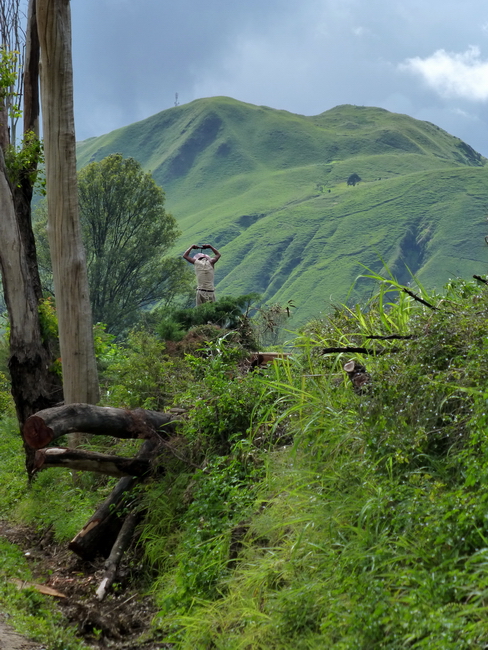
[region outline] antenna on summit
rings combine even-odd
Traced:
[[[177,92],[175,94],[175,100],[174,105],[175,107],[179,106],[178,96],[179,96]]]

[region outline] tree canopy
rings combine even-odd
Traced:
[[[119,333],[135,322],[141,309],[164,299],[168,300],[177,293],[188,273],[182,259],[165,256],[180,234],[174,217],[164,209],[165,193],[155,182],[151,174],[143,170],[138,162],[132,158],[124,159],[121,154],[112,154],[101,161],[90,163],[78,173],[79,208],[83,239],[86,248],[87,266],[94,322],[104,322],[109,332]],[[37,230],[40,249],[44,249],[43,262],[47,267],[47,252],[42,217]]]
[[[354,186],[362,180],[360,176],[356,173],[354,173],[350,175],[347,180],[347,185],[351,185]]]

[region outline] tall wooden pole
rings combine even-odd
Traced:
[[[76,164],[71,37],[71,17],[69,0],[37,0],[37,18],[41,55],[41,105],[45,155],[48,208],[48,234],[51,253],[62,362],[64,398],[66,404],[77,402],[95,404],[99,397],[99,390],[92,329],[92,319],[85,256],[78,213],[78,202]]]

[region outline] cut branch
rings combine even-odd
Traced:
[[[78,534],[69,543],[68,548],[84,559],[90,560],[98,555],[108,557],[122,526],[120,515],[121,509],[127,502],[127,494],[141,479],[131,476],[120,479],[111,493],[92,516]],[[146,458],[156,454],[158,446],[158,439],[154,438],[144,442],[136,458]]]
[[[140,518],[140,512],[133,510],[126,518],[121,528],[110,554],[105,563],[105,573],[98,589],[96,593],[98,600],[102,601],[115,580],[120,560],[130,544],[136,526]]]
[[[438,308],[421,298],[414,293],[408,289],[404,287],[402,291],[406,293],[410,296],[415,300],[433,310],[438,310]]]
[[[131,411],[112,407],[101,407],[88,404],[75,403],[63,406],[50,408],[39,411],[27,419],[23,428],[23,435],[25,443],[35,449],[41,449],[64,434],[76,432],[99,435],[106,435],[126,439],[145,438],[157,433],[163,433],[167,435],[174,430],[173,422],[178,419],[173,415],[141,409]]]
[[[473,275],[473,278],[481,282],[486,285],[488,285],[488,281],[485,279],[478,275]]]
[[[143,477],[151,472],[151,464],[149,459],[137,458],[128,458],[77,449],[52,447],[35,451],[34,471],[52,467],[64,468],[74,471],[89,471],[120,478],[124,476],[134,476]]]
[[[414,335],[405,335],[393,334],[391,335],[374,335],[366,336],[367,339],[372,340],[407,340],[415,338]]]
[[[134,487],[138,480],[134,477],[125,477],[120,479],[112,492],[76,536],[69,543],[68,548],[84,559],[90,560],[99,555],[108,556],[121,527],[121,522],[117,513],[126,493]]]
[[[376,356],[380,356],[386,354],[397,352],[399,348],[392,347],[387,349],[379,350],[375,350],[363,347],[347,346],[342,347],[331,347],[322,349],[322,354],[342,353],[346,352],[351,353],[358,353],[368,355]]]

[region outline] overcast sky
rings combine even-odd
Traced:
[[[307,115],[318,114],[340,104],[375,106],[432,122],[462,139],[488,158],[488,2],[482,0],[136,0],[71,0],[74,66],[76,135],[78,140],[101,135],[174,106],[176,92],[180,105],[202,97],[225,95],[246,102]]]

